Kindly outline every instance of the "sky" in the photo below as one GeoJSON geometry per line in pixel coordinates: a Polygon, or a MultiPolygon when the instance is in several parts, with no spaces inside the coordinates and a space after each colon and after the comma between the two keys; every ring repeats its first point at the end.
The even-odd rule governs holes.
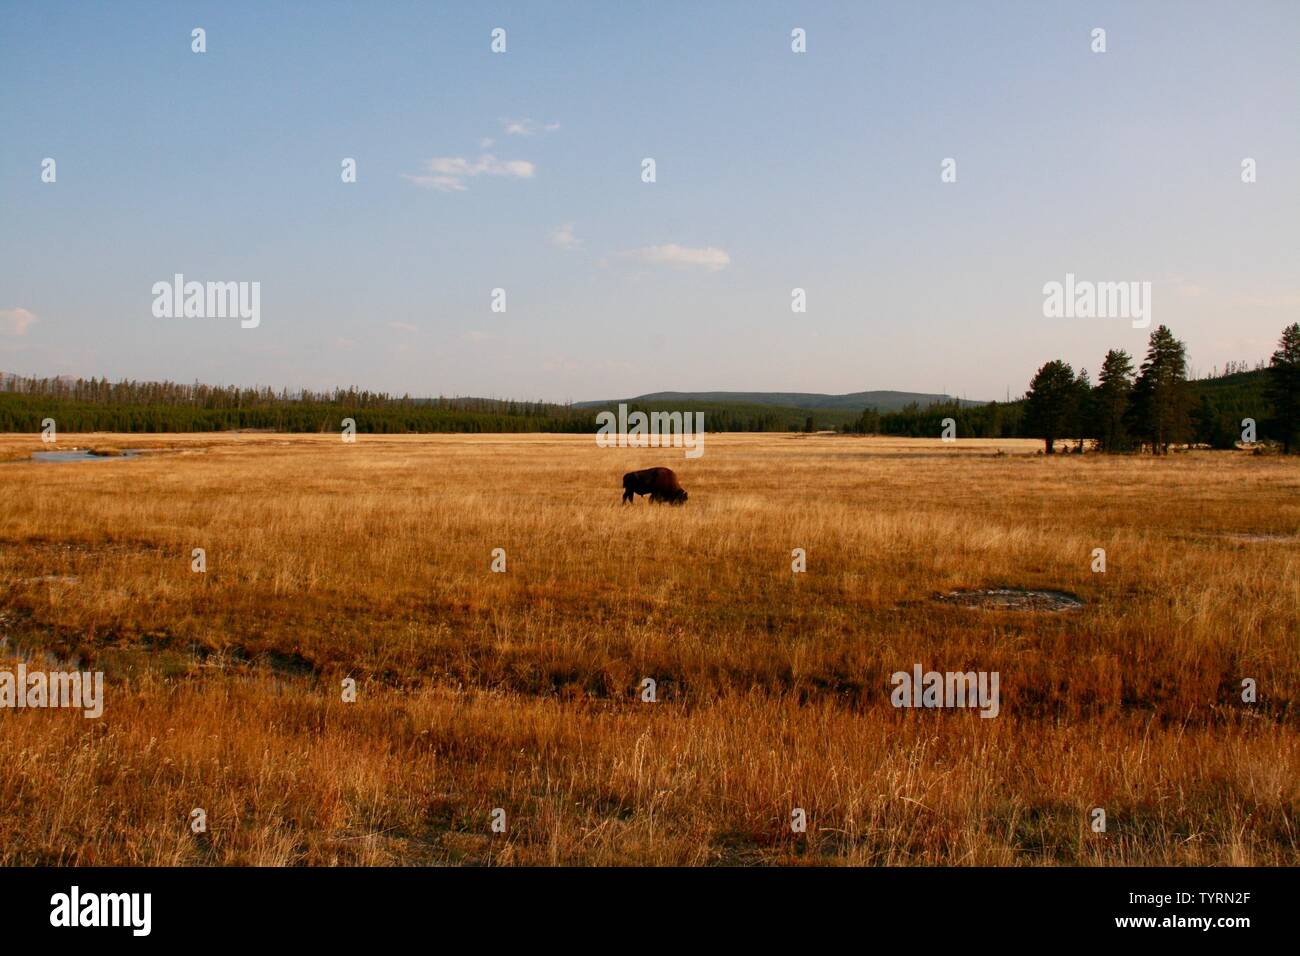
{"type": "Polygon", "coordinates": [[[1110,347],[1142,356],[1151,328],[1166,323],[1187,345],[1193,371],[1268,358],[1283,327],[1300,319],[1300,2],[760,3],[76,3],[0,1],[0,371],[318,389],[349,385],[398,393],[575,401],[624,397],[660,390],[849,391],[899,389],[995,400],[1022,393],[1037,366],[1057,357],[1095,372],[1110,347]],[[1150,329],[1122,317],[1046,317],[1044,285],[1070,275],[1097,282],[1150,282],[1150,329]],[[254,329],[232,317],[155,316],[155,282],[259,282],[260,316],[254,329]],[[806,31],[806,53],[791,50],[794,29],[806,31]],[[806,312],[792,311],[793,289],[805,290],[806,312]],[[193,52],[193,29],[203,28],[207,52],[193,52]],[[356,182],[343,182],[344,159],[356,160],[356,182]],[[643,182],[643,159],[655,159],[655,182],[643,182]],[[495,28],[505,30],[505,52],[490,49],[495,28]],[[1255,182],[1243,182],[1243,159],[1255,160],[1255,182]],[[505,312],[493,311],[493,289],[504,289],[505,312]],[[947,158],[955,160],[956,182],[942,181],[947,158]]]}

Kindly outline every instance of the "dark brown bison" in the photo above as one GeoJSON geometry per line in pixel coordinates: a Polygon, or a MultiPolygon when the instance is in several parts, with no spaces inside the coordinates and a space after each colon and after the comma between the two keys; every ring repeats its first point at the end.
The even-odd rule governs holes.
{"type": "Polygon", "coordinates": [[[684,503],[689,496],[681,486],[676,475],[671,469],[664,467],[654,467],[627,473],[623,476],[623,503],[633,502],[635,495],[649,495],[652,503],[666,502],[676,505],[684,503]]]}

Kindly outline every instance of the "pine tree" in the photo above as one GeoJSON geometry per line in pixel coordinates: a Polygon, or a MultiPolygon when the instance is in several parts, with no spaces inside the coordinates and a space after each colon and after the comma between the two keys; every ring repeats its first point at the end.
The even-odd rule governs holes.
{"type": "Polygon", "coordinates": [[[1066,436],[1073,422],[1077,400],[1077,390],[1073,370],[1069,364],[1059,360],[1052,360],[1043,365],[1034,376],[1026,397],[1025,421],[1024,426],[1026,434],[1044,440],[1047,455],[1053,454],[1055,440],[1066,436]]]}
{"type": "Polygon", "coordinates": [[[854,427],[854,431],[859,434],[877,434],[880,430],[880,426],[881,420],[879,412],[873,408],[869,407],[864,409],[854,427]]]}
{"type": "Polygon", "coordinates": [[[1268,383],[1267,394],[1273,406],[1272,429],[1282,442],[1285,455],[1300,447],[1297,436],[1300,431],[1300,323],[1295,323],[1283,330],[1277,351],[1273,353],[1268,370],[1268,383]]]}
{"type": "Polygon", "coordinates": [[[1191,417],[1195,442],[1217,449],[1235,449],[1238,435],[1232,426],[1231,417],[1225,413],[1208,393],[1202,393],[1197,407],[1192,410],[1191,417]]]}
{"type": "Polygon", "coordinates": [[[1150,336],[1148,352],[1133,390],[1129,420],[1136,435],[1157,454],[1167,453],[1171,444],[1187,440],[1190,429],[1189,417],[1190,393],[1186,376],[1186,357],[1184,344],[1176,339],[1166,326],[1161,325],[1150,336]]]}
{"type": "Polygon", "coordinates": [[[1086,440],[1096,438],[1091,397],[1092,387],[1089,372],[1085,369],[1081,369],[1075,380],[1074,421],[1074,433],[1078,438],[1077,453],[1084,453],[1086,440]]]}
{"type": "Polygon", "coordinates": [[[1097,386],[1094,390],[1091,405],[1100,449],[1109,453],[1123,451],[1128,447],[1129,438],[1125,425],[1125,416],[1128,411],[1133,384],[1133,368],[1131,356],[1125,350],[1110,350],[1103,361],[1097,386]]]}

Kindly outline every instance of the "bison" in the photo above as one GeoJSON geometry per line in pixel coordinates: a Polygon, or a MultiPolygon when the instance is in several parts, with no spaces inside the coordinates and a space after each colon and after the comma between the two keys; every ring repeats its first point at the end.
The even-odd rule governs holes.
{"type": "Polygon", "coordinates": [[[674,505],[680,505],[687,500],[688,494],[681,486],[676,475],[671,469],[664,467],[654,467],[627,473],[623,476],[623,503],[633,502],[635,495],[649,495],[652,503],[667,502],[674,505]]]}

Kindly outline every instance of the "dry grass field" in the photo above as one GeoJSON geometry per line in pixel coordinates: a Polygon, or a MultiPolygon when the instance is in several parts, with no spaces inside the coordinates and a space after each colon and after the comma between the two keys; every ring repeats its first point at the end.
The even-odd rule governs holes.
{"type": "Polygon", "coordinates": [[[1035,456],[1032,442],[939,442],[800,435],[709,435],[697,461],[674,449],[598,449],[590,436],[333,436],[256,435],[60,435],[59,447],[157,448],[134,459],[37,464],[38,436],[0,436],[0,670],[68,662],[106,674],[103,717],[65,710],[0,710],[0,864],[1300,864],[1300,462],[1225,452],[1166,457],[1035,456]],[[926,669],[999,672],[1001,714],[893,708],[888,675],[921,663],[926,669]],[[934,599],[947,590],[1004,586],[1068,590],[1086,603],[1071,612],[970,609],[934,599]],[[655,463],[675,468],[691,496],[686,506],[619,505],[621,473],[655,463]],[[791,573],[792,549],[807,549],[807,573],[791,573]],[[192,809],[206,810],[208,832],[191,833],[192,809]],[[192,549],[206,549],[207,573],[191,572],[192,549]],[[1241,701],[1242,679],[1258,682],[1258,702],[1241,701]],[[807,833],[791,832],[794,807],[807,811],[807,833]],[[1106,573],[1091,571],[1093,548],[1106,549],[1106,573]],[[507,832],[491,832],[493,808],[506,811],[507,832]],[[643,678],[657,682],[657,702],[641,700],[643,678]],[[493,548],[506,550],[506,572],[491,571],[493,548]],[[1095,807],[1106,811],[1106,832],[1089,827],[1095,807]],[[357,680],[358,700],[340,699],[347,677],[357,680]]]}

